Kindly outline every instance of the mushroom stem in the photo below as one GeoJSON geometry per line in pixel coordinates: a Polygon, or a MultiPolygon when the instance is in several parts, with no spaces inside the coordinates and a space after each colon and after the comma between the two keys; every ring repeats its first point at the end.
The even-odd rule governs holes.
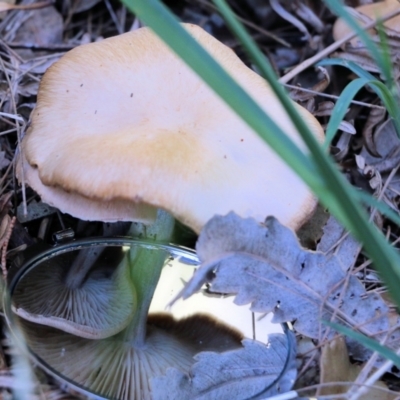
{"type": "Polygon", "coordinates": [[[137,251],[131,251],[131,278],[134,283],[137,295],[137,301],[138,307],[132,320],[125,331],[125,340],[131,342],[132,346],[136,348],[141,348],[145,346],[146,334],[146,327],[148,312],[161,272],[168,254],[164,251],[148,249],[141,249],[137,251]]]}
{"type": "MultiPolygon", "coordinates": [[[[131,278],[136,290],[137,300],[137,309],[133,318],[124,333],[124,340],[130,342],[134,348],[140,348],[145,346],[146,336],[146,328],[148,312],[162,269],[169,254],[168,251],[149,248],[143,249],[132,248],[128,255],[131,272],[131,278]]],[[[146,227],[144,234],[145,238],[165,242],[170,240],[173,232],[174,222],[174,218],[168,213],[162,210],[158,210],[156,222],[153,225],[146,227]]]]}

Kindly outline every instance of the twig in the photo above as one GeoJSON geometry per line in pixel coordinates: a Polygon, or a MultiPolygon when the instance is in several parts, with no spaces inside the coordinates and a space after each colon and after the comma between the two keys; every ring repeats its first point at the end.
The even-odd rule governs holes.
{"type": "MultiPolygon", "coordinates": [[[[10,98],[14,112],[14,115],[17,115],[17,107],[15,102],[14,91],[12,90],[12,86],[9,75],[6,71],[4,63],[2,57],[0,57],[0,63],[5,75],[7,83],[9,87],[10,91],[10,98]]],[[[23,215],[27,215],[26,189],[25,184],[25,180],[23,164],[23,158],[21,161],[21,184],[22,188],[23,208],[23,215]]],[[[17,152],[20,150],[21,140],[21,128],[19,124],[19,119],[15,119],[16,123],[17,134],[18,144],[17,152]]]]}
{"type": "Polygon", "coordinates": [[[4,280],[6,280],[7,276],[6,259],[7,250],[9,241],[12,233],[12,231],[16,222],[16,218],[14,215],[11,220],[8,227],[7,228],[6,234],[4,238],[4,243],[1,250],[1,267],[4,280]]]}
{"type": "MultiPolygon", "coordinates": [[[[329,98],[333,100],[338,100],[340,96],[333,95],[321,92],[319,92],[315,90],[304,88],[303,87],[289,84],[283,84],[285,87],[303,92],[307,93],[311,93],[321,97],[329,98]]],[[[386,110],[386,108],[385,107],[356,100],[352,100],[351,103],[365,107],[386,110]]]]}
{"type": "MultiPolygon", "coordinates": [[[[368,391],[370,386],[372,386],[393,366],[393,362],[391,361],[386,361],[383,365],[376,370],[363,384],[363,386],[359,387],[355,392],[350,398],[349,400],[358,400],[362,396],[368,391]]],[[[398,355],[400,354],[400,350],[399,350],[395,353],[398,355]]]]}
{"type": "Polygon", "coordinates": [[[0,11],[17,10],[28,10],[39,9],[51,6],[53,3],[54,5],[54,0],[49,0],[51,1],[44,1],[33,4],[24,4],[20,5],[10,4],[6,4],[3,6],[7,7],[3,10],[0,10],[0,11]]]}

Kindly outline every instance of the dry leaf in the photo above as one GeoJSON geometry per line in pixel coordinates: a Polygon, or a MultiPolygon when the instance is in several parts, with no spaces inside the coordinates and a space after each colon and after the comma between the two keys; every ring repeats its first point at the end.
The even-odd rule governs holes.
{"type": "MultiPolygon", "coordinates": [[[[57,11],[55,7],[51,6],[30,12],[29,13],[24,21],[14,33],[10,39],[18,43],[22,43],[25,45],[40,46],[44,47],[50,45],[62,43],[63,33],[63,20],[61,14],[57,11]]],[[[26,55],[27,51],[22,54],[26,55]]],[[[32,54],[36,57],[38,55],[32,54]]]]}
{"type": "MultiPolygon", "coordinates": [[[[360,365],[350,363],[346,344],[343,337],[337,337],[331,341],[328,342],[323,346],[321,358],[321,383],[349,382],[354,382],[362,369],[360,365]]],[[[368,392],[364,393],[362,397],[363,400],[393,400],[399,397],[395,395],[381,390],[371,388],[368,392]]],[[[351,386],[351,385],[336,384],[322,387],[320,391],[320,395],[329,395],[346,393],[351,386]]],[[[374,386],[378,386],[384,389],[388,389],[386,385],[381,381],[377,381],[374,386]]]]}
{"type": "Polygon", "coordinates": [[[320,116],[318,117],[325,116],[330,116],[334,107],[335,103],[331,101],[323,101],[318,104],[318,107],[314,114],[314,116],[320,116]]]}
{"type": "Polygon", "coordinates": [[[0,170],[4,169],[4,168],[8,167],[11,161],[10,160],[6,158],[6,152],[4,151],[0,151],[0,170]]]}
{"type": "MultiPolygon", "coordinates": [[[[352,134],[347,132],[341,132],[339,133],[339,137],[335,145],[331,147],[332,152],[334,156],[335,160],[339,161],[343,160],[348,153],[351,139],[352,139],[352,134]]],[[[341,126],[342,124],[345,121],[342,121],[341,126]]]]}
{"type": "Polygon", "coordinates": [[[72,12],[73,14],[78,13],[89,10],[90,9],[100,2],[102,0],[65,0],[63,6],[65,13],[72,12]]]}
{"type": "Polygon", "coordinates": [[[232,212],[225,216],[216,216],[207,223],[200,235],[197,245],[197,251],[202,265],[180,294],[185,299],[198,290],[206,282],[210,282],[210,292],[236,294],[235,303],[241,305],[251,303],[252,311],[274,313],[273,322],[277,323],[296,320],[295,329],[300,333],[312,338],[320,338],[326,328],[320,324],[322,319],[337,321],[353,327],[357,326],[361,332],[371,337],[380,338],[379,334],[389,328],[388,315],[388,308],[382,298],[376,293],[368,293],[357,278],[350,276],[347,281],[339,259],[334,256],[326,256],[319,252],[307,251],[300,247],[297,239],[293,232],[279,223],[274,217],[267,217],[265,224],[261,224],[252,219],[242,219],[232,212]]]}
{"type": "Polygon", "coordinates": [[[369,114],[366,122],[362,131],[363,136],[365,145],[367,150],[374,156],[379,158],[381,157],[378,151],[377,151],[373,136],[373,133],[377,125],[382,122],[386,114],[386,108],[372,108],[369,114]]]}
{"type": "Polygon", "coordinates": [[[356,134],[356,131],[354,126],[352,122],[343,120],[339,125],[338,129],[342,131],[353,135],[356,134]]]}
{"type": "Polygon", "coordinates": [[[169,369],[166,375],[152,379],[152,400],[185,400],[189,399],[204,400],[231,400],[262,399],[291,390],[296,377],[295,353],[294,348],[294,337],[290,334],[289,339],[290,343],[288,347],[288,341],[286,336],[282,334],[273,334],[269,336],[270,341],[266,345],[259,342],[247,339],[243,341],[243,348],[222,353],[206,352],[200,353],[194,357],[197,362],[191,367],[190,372],[186,374],[176,369],[169,369]],[[289,364],[284,374],[280,375],[288,358],[289,347],[292,350],[289,356],[289,364]]]}
{"type": "Polygon", "coordinates": [[[400,158],[400,140],[395,130],[393,123],[389,121],[385,121],[376,131],[373,138],[376,152],[381,156],[374,156],[364,147],[360,153],[360,156],[364,157],[366,164],[374,166],[379,172],[389,171],[398,165],[400,158]]]}
{"type": "Polygon", "coordinates": [[[323,229],[324,233],[317,247],[317,250],[327,255],[330,254],[334,254],[337,258],[343,271],[346,272],[353,266],[360,252],[361,248],[360,244],[341,226],[335,218],[331,216],[323,229]]]}

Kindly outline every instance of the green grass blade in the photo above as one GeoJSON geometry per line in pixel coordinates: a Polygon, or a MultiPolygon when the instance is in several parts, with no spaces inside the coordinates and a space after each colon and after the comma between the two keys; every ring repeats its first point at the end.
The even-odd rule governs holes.
{"type": "Polygon", "coordinates": [[[378,342],[364,335],[342,325],[328,321],[323,320],[322,322],[328,326],[342,334],[347,336],[355,340],[360,343],[367,348],[378,353],[387,359],[393,362],[393,364],[400,368],[400,356],[388,348],[382,345],[378,342]]]}
{"type": "Polygon", "coordinates": [[[315,65],[320,66],[341,66],[349,69],[361,78],[363,78],[371,80],[371,81],[376,79],[376,77],[358,65],[352,61],[347,60],[339,58],[330,58],[328,59],[324,59],[320,61],[315,65]]]}
{"type": "Polygon", "coordinates": [[[342,122],[345,116],[352,101],[361,88],[363,88],[370,80],[363,78],[358,78],[349,83],[346,87],[342,92],[340,96],[337,100],[335,105],[332,111],[331,117],[327,126],[326,133],[326,137],[324,145],[324,149],[328,149],[339,128],[340,123],[342,122]]]}
{"type": "Polygon", "coordinates": [[[314,138],[309,136],[309,131],[300,132],[312,154],[314,162],[302,153],[244,91],[225,72],[210,56],[179,24],[174,16],[158,0],[124,0],[125,4],[142,20],[154,30],[203,80],[247,123],[263,138],[312,189],[319,196],[321,200],[347,229],[363,244],[389,289],[393,298],[400,306],[400,280],[399,257],[375,226],[371,225],[365,212],[358,202],[355,191],[338,171],[331,158],[327,156],[314,138]]]}
{"type": "Polygon", "coordinates": [[[359,200],[367,206],[375,208],[383,215],[397,225],[400,226],[400,218],[399,213],[393,210],[393,209],[383,202],[378,200],[368,193],[360,190],[357,194],[359,200]]]}
{"type": "Polygon", "coordinates": [[[397,101],[398,97],[393,95],[393,91],[384,83],[378,80],[371,74],[353,62],[340,59],[325,59],[317,64],[323,66],[333,65],[346,67],[356,74],[361,78],[370,80],[369,85],[374,90],[381,100],[387,109],[389,114],[392,118],[394,122],[398,136],[400,137],[400,106],[399,108],[400,101],[397,101]]]}

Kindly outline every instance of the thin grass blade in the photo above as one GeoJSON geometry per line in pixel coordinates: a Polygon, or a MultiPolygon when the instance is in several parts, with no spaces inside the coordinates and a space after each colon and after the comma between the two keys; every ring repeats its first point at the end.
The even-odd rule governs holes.
{"type": "Polygon", "coordinates": [[[363,88],[370,80],[363,78],[358,78],[349,83],[342,92],[340,96],[337,100],[335,105],[332,111],[330,120],[329,120],[326,131],[326,136],[324,144],[324,148],[328,149],[331,143],[339,128],[340,123],[342,122],[345,116],[352,101],[361,88],[363,88]]]}

